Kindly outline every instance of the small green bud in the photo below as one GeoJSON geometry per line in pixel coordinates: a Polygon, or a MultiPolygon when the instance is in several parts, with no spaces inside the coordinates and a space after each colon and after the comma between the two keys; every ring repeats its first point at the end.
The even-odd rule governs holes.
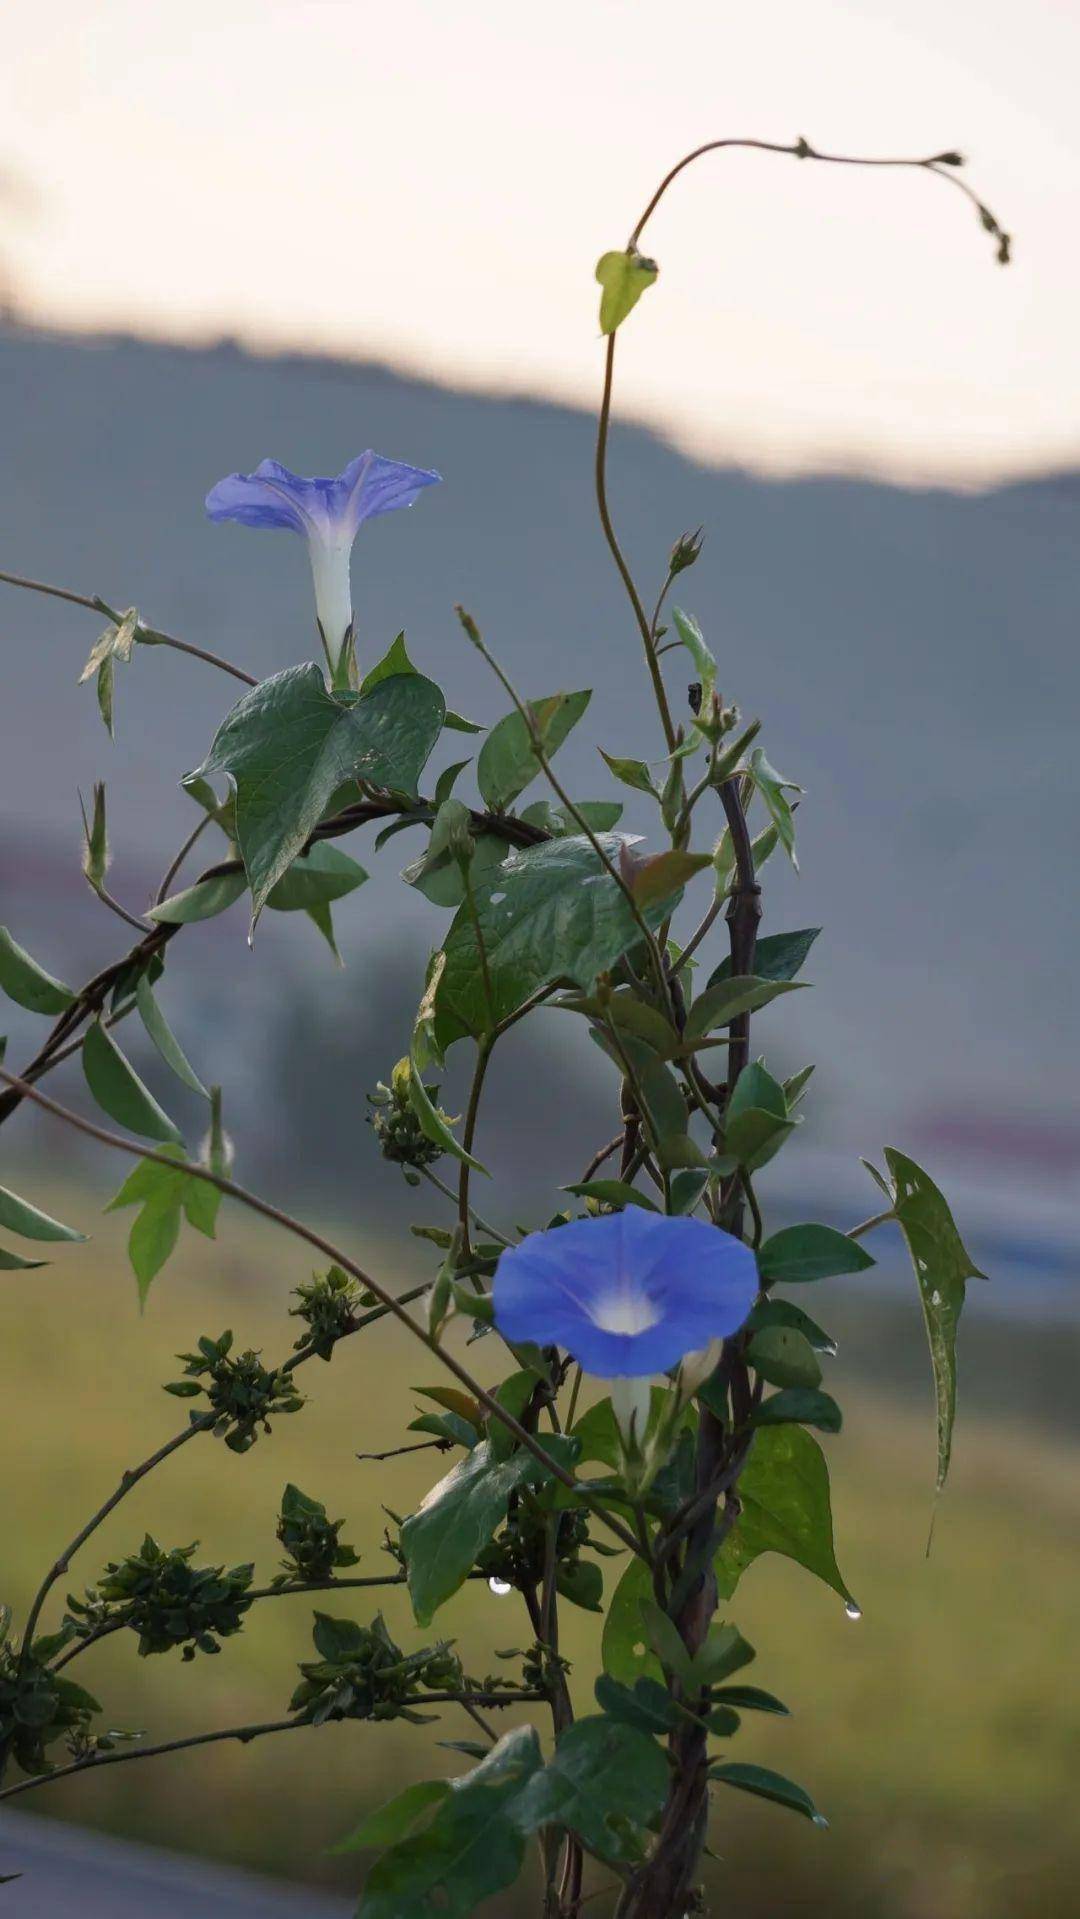
{"type": "Polygon", "coordinates": [[[703,530],[700,526],[695,532],[682,534],[672,547],[669,557],[669,575],[673,578],[694,564],[700,556],[703,544],[703,530]]]}

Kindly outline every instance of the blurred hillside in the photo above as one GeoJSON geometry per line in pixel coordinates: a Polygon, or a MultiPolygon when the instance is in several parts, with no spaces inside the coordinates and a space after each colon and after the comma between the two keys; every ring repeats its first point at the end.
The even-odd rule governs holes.
{"type": "MultiPolygon", "coordinates": [[[[1075,561],[1080,474],[971,497],[832,478],[783,483],[693,465],[650,434],[628,426],[614,433],[612,497],[617,520],[640,578],[651,584],[678,532],[705,523],[706,554],[681,589],[719,654],[724,692],[762,720],[770,759],[808,790],[800,815],[801,879],[773,862],[767,872],[766,928],[823,924],[810,993],[769,1012],[766,1036],[774,1065],[820,1061],[806,1133],[770,1178],[777,1206],[849,1217],[872,1209],[856,1154],[895,1142],[927,1161],[952,1192],[975,1253],[999,1282],[989,1303],[1013,1300],[1026,1312],[1074,1313],[1078,1231],[1070,1200],[1080,1155],[1069,1033],[1075,1033],[1070,960],[1080,931],[1071,871],[1078,776],[1074,743],[1080,574],[1075,561]]],[[[462,599],[527,694],[590,683],[596,696],[559,762],[579,797],[604,791],[596,745],[635,755],[656,750],[636,638],[596,527],[590,484],[592,420],[571,410],[445,391],[370,367],[113,341],[0,333],[0,566],[109,598],[264,675],[312,652],[307,564],[299,543],[206,524],[201,499],[217,476],[271,453],[300,471],[334,472],[363,445],[442,470],[446,482],[415,508],[364,529],[353,566],[362,658],[371,659],[403,625],[415,656],[478,720],[494,721],[506,701],[462,644],[450,607],[462,599]]],[[[395,879],[417,846],[405,835],[377,857],[363,834],[349,844],[374,877],[338,910],[341,974],[306,923],[268,915],[249,955],[242,910],[181,936],[164,996],[203,1074],[224,1080],[247,1174],[330,1188],[356,1212],[399,1221],[409,1213],[363,1134],[363,1093],[394,1064],[443,916],[395,879]]],[[[79,889],[77,788],[108,778],[114,891],[141,906],[194,817],[176,782],[203,754],[236,686],[194,660],[143,649],[118,681],[118,742],[110,746],[78,673],[98,628],[93,615],[0,586],[4,675],[0,748],[0,917],[53,971],[73,980],[121,950],[122,929],[79,889]]],[[[610,1127],[611,1085],[567,1021],[552,1014],[537,1040],[514,1036],[493,1075],[491,1130],[534,1217],[610,1127]],[[527,1076],[528,1108],[510,1100],[527,1076]]],[[[625,826],[656,831],[646,803],[629,794],[625,826]]],[[[22,1058],[33,1024],[13,1014],[10,1058],[22,1058]]],[[[449,735],[445,760],[468,749],[449,735]]]]}

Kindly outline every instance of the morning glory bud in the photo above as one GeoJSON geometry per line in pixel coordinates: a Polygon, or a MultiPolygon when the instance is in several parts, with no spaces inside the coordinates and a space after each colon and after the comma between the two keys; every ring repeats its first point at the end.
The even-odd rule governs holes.
{"type": "Polygon", "coordinates": [[[342,676],[353,632],[350,573],[351,550],[360,526],[369,518],[412,505],[423,489],[441,480],[439,473],[388,460],[369,449],[351,461],[337,478],[301,478],[271,459],[263,460],[252,474],[231,474],[214,485],[206,499],[206,513],[213,522],[231,520],[254,528],[285,529],[300,533],[307,541],[315,594],[317,623],[330,669],[336,681],[342,676]]]}
{"type": "Polygon", "coordinates": [[[693,565],[699,558],[703,543],[703,529],[699,527],[695,532],[682,534],[672,547],[669,557],[669,573],[672,578],[693,565]]]}

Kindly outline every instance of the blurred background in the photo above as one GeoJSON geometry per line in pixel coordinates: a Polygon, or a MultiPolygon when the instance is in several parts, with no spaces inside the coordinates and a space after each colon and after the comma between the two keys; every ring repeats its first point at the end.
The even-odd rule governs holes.
{"type": "MultiPolygon", "coordinates": [[[[1051,0],[766,3],[756,10],[558,0],[544,10],[347,0],[30,6],[14,0],[0,83],[0,567],[123,605],[262,676],[312,653],[310,589],[301,545],[206,524],[201,499],[216,478],[270,455],[301,472],[334,473],[363,446],[443,472],[443,487],[362,532],[353,575],[362,663],[405,627],[413,657],[486,725],[506,707],[450,612],[464,600],[527,695],[592,684],[593,706],[559,758],[575,795],[607,791],[597,751],[655,752],[636,638],[595,523],[590,460],[601,359],[593,263],[624,237],[666,166],[698,141],[731,132],[879,154],[963,150],[973,181],[1018,240],[1008,273],[960,197],[922,175],[853,173],[758,156],[712,156],[686,177],[648,231],[662,275],[621,336],[611,498],[626,549],[649,587],[678,533],[704,524],[705,554],[681,591],[719,655],[723,693],[762,720],[769,758],[801,786],[800,875],[769,865],[765,930],[822,925],[805,993],[767,1015],[773,1070],[819,1062],[805,1128],[764,1182],[771,1220],[853,1220],[875,1209],[858,1156],[895,1143],[939,1178],[989,1285],[968,1291],[956,1464],[928,1563],[933,1416],[918,1308],[900,1249],[883,1238],[873,1281],[822,1299],[848,1424],[830,1448],[841,1562],[864,1619],[781,1561],[751,1569],[736,1614],[795,1720],[754,1735],[754,1756],[805,1780],[833,1821],[827,1837],[764,1809],[717,1824],[716,1893],[730,1912],[868,1919],[1069,1919],[1080,1860],[1067,1812],[1080,1743],[1073,1637],[1080,1572],[1075,878],[1080,276],[1071,246],[1080,160],[1073,99],[1080,19],[1051,0]]],[[[426,1271],[407,1222],[439,1218],[374,1153],[363,1096],[398,1058],[443,915],[396,878],[418,845],[348,843],[373,877],[335,910],[345,969],[294,916],[267,915],[251,954],[241,908],[177,941],[162,999],[198,1070],[222,1081],[242,1177],[333,1227],[374,1271],[405,1281],[426,1271]]],[[[43,1565],[132,1460],[177,1423],[159,1391],[176,1350],[232,1324],[243,1344],[291,1344],[283,1312],[305,1262],[225,1214],[217,1248],[182,1246],[138,1317],[120,1218],[96,1219],[121,1171],[24,1113],[4,1130],[2,1164],[30,1197],[94,1230],[94,1241],[0,1294],[7,1441],[0,1597],[23,1608],[43,1565]]],[[[43,1791],[0,1822],[0,1892],[13,1915],[224,1913],[317,1913],[358,1871],[325,1851],[376,1800],[426,1766],[426,1737],[328,1728],[332,1762],[265,1747],[153,1763],[43,1791]],[[270,1887],[80,1838],[76,1824],[273,1876],[270,1887]]],[[[213,670],[159,648],[119,672],[114,745],[77,677],[100,620],[0,585],[0,919],[49,969],[74,982],[117,955],[125,936],[80,882],[78,790],[108,780],[114,892],[140,911],[194,818],[177,780],[201,760],[232,691],[213,670]]],[[[384,1335],[310,1382],[314,1403],[246,1460],[196,1448],[129,1501],[101,1539],[101,1556],[136,1546],[143,1530],[274,1570],[274,1512],[286,1477],[350,1517],[347,1535],[377,1565],[383,1504],[407,1511],[431,1462],[365,1465],[416,1362],[384,1335]]],[[[556,1015],[513,1035],[493,1069],[484,1154],[498,1157],[507,1217],[539,1222],[613,1125],[611,1079],[556,1015]]],[[[104,1647],[91,1682],[117,1716],[158,1736],[280,1712],[310,1624],[294,1600],[193,1672],[104,1647]]],[[[447,1618],[475,1668],[519,1629],[489,1595],[456,1601],[447,1618]]],[[[130,1035],[139,1069],[191,1128],[199,1120],[130,1035]]],[[[574,1651],[582,1700],[596,1665],[594,1623],[581,1614],[574,1651]]],[[[38,1024],[6,1006],[10,1059],[30,1056],[38,1024]]],[[[624,826],[656,832],[630,793],[624,826]]],[[[52,1087],[80,1105],[77,1065],[52,1087]]]]}

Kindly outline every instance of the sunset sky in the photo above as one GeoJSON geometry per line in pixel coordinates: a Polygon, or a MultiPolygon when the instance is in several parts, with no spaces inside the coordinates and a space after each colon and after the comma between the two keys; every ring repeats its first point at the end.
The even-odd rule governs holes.
{"type": "Polygon", "coordinates": [[[710,156],[667,199],[646,237],[662,275],[628,323],[620,347],[620,406],[699,454],[775,472],[846,469],[971,485],[1080,460],[1078,209],[1080,8],[1065,0],[762,0],[752,9],[719,0],[549,0],[542,9],[499,0],[109,0],[8,0],[0,90],[0,268],[21,317],[81,329],[108,327],[201,341],[231,333],[253,344],[376,358],[445,381],[593,403],[601,364],[592,268],[601,251],[621,244],[663,170],[688,147],[724,133],[809,139],[832,150],[921,154],[956,145],[969,157],[968,177],[1016,236],[1016,265],[1004,272],[961,197],[921,175],[856,173],[761,156],[710,156]]]}

